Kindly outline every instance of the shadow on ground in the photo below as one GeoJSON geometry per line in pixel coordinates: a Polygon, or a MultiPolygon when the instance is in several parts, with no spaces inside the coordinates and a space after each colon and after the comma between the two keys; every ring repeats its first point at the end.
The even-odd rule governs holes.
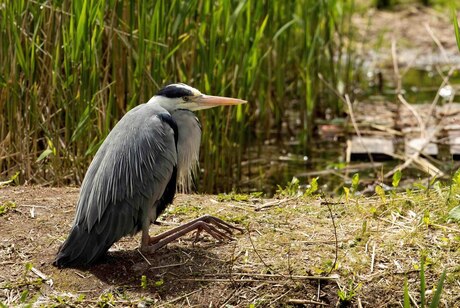
{"type": "Polygon", "coordinates": [[[205,244],[197,246],[188,246],[188,242],[184,247],[173,246],[164,248],[151,255],[141,255],[137,249],[124,251],[112,251],[98,264],[87,270],[101,281],[112,286],[116,287],[149,291],[152,294],[157,293],[160,297],[173,298],[199,289],[207,284],[202,281],[198,282],[194,279],[208,276],[223,275],[230,272],[230,263],[220,258],[210,251],[217,244],[205,244]]]}

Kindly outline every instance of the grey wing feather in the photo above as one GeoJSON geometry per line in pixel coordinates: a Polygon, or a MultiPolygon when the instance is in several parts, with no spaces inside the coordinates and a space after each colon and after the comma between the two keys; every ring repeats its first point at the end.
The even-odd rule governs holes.
{"type": "Polygon", "coordinates": [[[137,232],[148,217],[149,207],[153,207],[162,196],[172,176],[177,165],[177,154],[174,131],[170,125],[161,119],[160,115],[170,115],[161,107],[145,104],[133,109],[125,115],[109,134],[94,158],[88,170],[82,185],[75,220],[69,237],[61,247],[55,262],[59,266],[85,265],[92,262],[108,250],[112,244],[123,236],[137,232]]]}

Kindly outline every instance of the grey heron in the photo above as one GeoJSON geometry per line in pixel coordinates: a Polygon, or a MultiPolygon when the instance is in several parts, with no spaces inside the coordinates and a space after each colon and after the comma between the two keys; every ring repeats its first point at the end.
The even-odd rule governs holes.
{"type": "Polygon", "coordinates": [[[142,231],[141,242],[141,252],[153,252],[190,231],[205,231],[218,240],[229,239],[233,229],[242,230],[213,216],[204,216],[156,236],[149,236],[149,227],[173,200],[177,189],[188,190],[192,183],[192,175],[197,166],[201,136],[201,127],[198,119],[192,111],[226,105],[237,105],[247,102],[239,99],[205,95],[196,89],[184,84],[171,84],[162,89],[146,103],[132,109],[124,115],[107,136],[92,161],[83,180],[77,205],[75,218],[68,237],[60,247],[53,264],[58,267],[77,267],[90,265],[102,257],[114,243],[124,236],[142,231]]]}

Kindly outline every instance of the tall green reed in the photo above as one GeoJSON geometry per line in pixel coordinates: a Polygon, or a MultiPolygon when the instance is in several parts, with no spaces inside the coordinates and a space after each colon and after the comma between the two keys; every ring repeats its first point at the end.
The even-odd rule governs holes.
{"type": "Polygon", "coordinates": [[[162,85],[173,82],[185,82],[207,93],[239,97],[249,100],[248,106],[207,111],[199,114],[203,128],[200,191],[213,191],[217,188],[228,190],[241,176],[241,162],[249,145],[260,145],[269,135],[271,128],[280,130],[287,109],[300,108],[302,131],[300,138],[302,148],[307,149],[316,117],[328,108],[337,113],[342,111],[338,101],[328,96],[318,78],[319,72],[334,86],[349,81],[350,67],[342,58],[350,28],[349,18],[352,12],[352,1],[327,0],[277,1],[243,1],[181,0],[133,1],[59,0],[47,1],[7,0],[0,5],[0,165],[1,177],[8,177],[20,170],[21,181],[60,184],[79,183],[92,157],[103,139],[118,120],[127,110],[148,100],[162,85]]]}

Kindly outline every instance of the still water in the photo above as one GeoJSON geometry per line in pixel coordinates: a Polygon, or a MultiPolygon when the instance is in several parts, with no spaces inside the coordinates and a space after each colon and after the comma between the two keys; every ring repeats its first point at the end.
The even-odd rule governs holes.
{"type": "MultiPolygon", "coordinates": [[[[248,150],[242,165],[243,176],[236,186],[236,190],[245,192],[260,191],[272,196],[276,191],[278,185],[284,186],[295,177],[299,179],[301,185],[306,186],[313,178],[317,177],[322,191],[328,194],[334,194],[341,193],[343,185],[349,185],[351,176],[358,171],[360,175],[362,189],[366,190],[367,185],[373,191],[371,184],[382,180],[382,175],[396,166],[399,162],[387,157],[375,157],[372,164],[368,159],[346,163],[347,140],[353,132],[345,114],[343,117],[329,120],[317,120],[318,130],[315,134],[312,146],[308,149],[303,149],[300,145],[300,141],[293,138],[286,140],[280,140],[276,137],[265,141],[263,146],[248,150]]],[[[431,103],[438,92],[443,81],[443,77],[431,67],[425,68],[415,68],[404,71],[401,82],[402,88],[402,93],[407,101],[412,104],[422,104],[431,103]]],[[[373,72],[366,73],[355,96],[357,100],[371,104],[377,100],[383,100],[398,104],[395,82],[390,71],[373,72]]],[[[460,165],[451,156],[445,155],[440,157],[433,158],[432,162],[448,175],[460,165]]],[[[406,183],[410,185],[417,181],[428,182],[428,175],[414,168],[408,168],[403,171],[402,184],[406,183]]],[[[455,95],[455,91],[460,91],[460,75],[458,71],[450,77],[448,85],[440,90],[443,95],[455,95]]],[[[301,116],[291,109],[286,115],[286,122],[283,126],[295,127],[296,117],[301,116]]],[[[284,134],[274,130],[272,136],[289,136],[289,134],[284,134]]]]}

